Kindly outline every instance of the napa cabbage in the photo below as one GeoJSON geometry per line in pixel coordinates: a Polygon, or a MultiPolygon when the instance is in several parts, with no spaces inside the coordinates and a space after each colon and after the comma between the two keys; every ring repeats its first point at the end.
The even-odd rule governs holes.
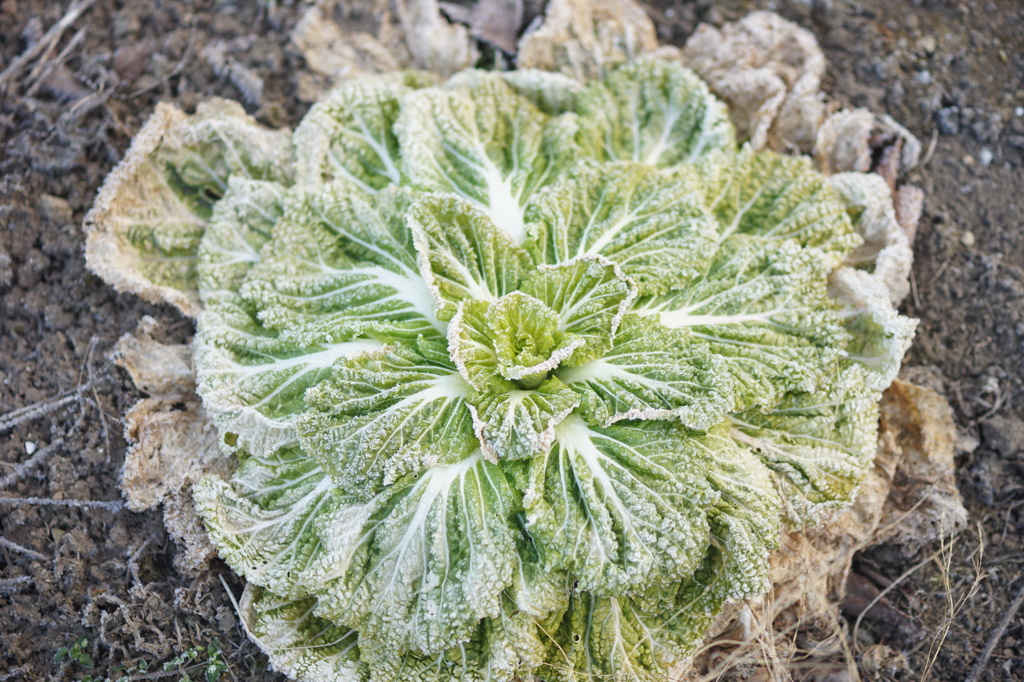
{"type": "Polygon", "coordinates": [[[196,505],[222,558],[249,583],[241,606],[245,626],[277,668],[300,680],[659,680],[693,652],[724,605],[765,592],[770,556],[782,530],[816,523],[851,500],[874,456],[879,393],[892,379],[914,328],[885,301],[857,307],[836,297],[829,280],[860,242],[848,205],[808,160],[738,144],[727,109],[689,69],[649,56],[623,65],[590,84],[539,71],[460,73],[444,83],[422,72],[366,78],[343,84],[313,108],[294,132],[264,130],[236,106],[216,103],[149,133],[131,168],[137,201],[98,212],[135,256],[136,290],[177,290],[183,309],[199,312],[195,352],[198,391],[223,444],[240,465],[229,481],[209,476],[194,488],[196,505]]]}

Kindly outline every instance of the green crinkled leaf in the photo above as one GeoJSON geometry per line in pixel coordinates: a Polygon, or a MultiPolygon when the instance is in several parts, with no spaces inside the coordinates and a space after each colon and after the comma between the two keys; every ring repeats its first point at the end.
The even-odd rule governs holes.
{"type": "Polygon", "coordinates": [[[457,310],[459,302],[468,299],[493,301],[515,290],[527,267],[527,257],[524,251],[494,224],[489,217],[466,202],[452,196],[430,196],[419,201],[412,207],[409,217],[419,255],[420,271],[437,301],[439,319],[450,320],[457,310]]]}
{"type": "Polygon", "coordinates": [[[201,300],[207,304],[216,298],[230,297],[237,293],[246,275],[260,260],[260,250],[271,237],[284,212],[286,188],[276,183],[235,176],[228,179],[228,190],[220,201],[215,204],[208,227],[198,249],[198,287],[201,300]]]}
{"type": "Polygon", "coordinates": [[[311,598],[293,599],[279,597],[271,592],[249,584],[245,590],[240,607],[240,616],[249,634],[269,657],[273,668],[293,679],[314,680],[321,682],[368,682],[370,678],[369,667],[360,659],[359,638],[355,630],[337,625],[314,615],[315,600],[311,598]]]}
{"type": "Polygon", "coordinates": [[[771,409],[788,390],[813,391],[820,387],[844,352],[848,338],[837,310],[827,293],[827,259],[819,250],[800,248],[793,240],[768,245],[756,238],[736,236],[722,244],[704,274],[686,286],[662,296],[639,300],[634,312],[653,317],[666,327],[687,331],[723,360],[733,385],[731,410],[742,410],[754,406],[771,409]]]}
{"type": "Polygon", "coordinates": [[[703,588],[704,598],[719,607],[724,603],[763,593],[768,588],[769,553],[778,547],[782,505],[769,470],[750,449],[737,447],[723,432],[713,432],[699,440],[712,462],[707,471],[707,483],[720,495],[709,511],[713,547],[722,554],[722,568],[703,588]]]}
{"type": "Polygon", "coordinates": [[[556,313],[558,330],[580,342],[562,364],[572,366],[581,364],[601,356],[610,346],[621,318],[633,303],[637,292],[635,284],[624,276],[616,264],[600,256],[573,259],[553,266],[541,265],[521,283],[521,291],[536,298],[556,313]]]}
{"type": "MultiPolygon", "coordinates": [[[[520,510],[514,521],[519,530],[516,538],[517,548],[512,586],[505,591],[506,596],[519,610],[532,617],[544,633],[552,632],[568,607],[568,601],[575,578],[567,572],[550,570],[553,563],[548,557],[545,548],[537,544],[526,528],[526,513],[520,510]]],[[[504,467],[515,488],[519,490],[526,487],[520,483],[528,483],[529,463],[523,459],[504,467]]]]}
{"type": "Polygon", "coordinates": [[[448,341],[451,357],[460,373],[471,386],[479,391],[499,394],[515,389],[515,384],[501,376],[498,368],[499,364],[498,356],[494,346],[487,315],[491,306],[488,302],[477,300],[464,300],[459,305],[458,311],[448,325],[448,341]]]}
{"type": "Polygon", "coordinates": [[[450,362],[436,362],[411,347],[390,347],[335,363],[331,377],[308,391],[305,396],[309,409],[298,422],[299,437],[304,447],[334,479],[335,485],[354,494],[368,496],[405,475],[439,464],[455,463],[468,456],[479,447],[473,429],[472,416],[466,400],[469,387],[450,362]]]}
{"type": "Polygon", "coordinates": [[[529,478],[524,500],[527,517],[526,530],[545,549],[552,568],[567,570],[576,577],[579,589],[613,595],[652,585],[662,585],[688,577],[695,570],[708,540],[707,509],[717,494],[704,483],[704,472],[709,465],[702,450],[691,445],[682,430],[669,422],[635,422],[627,426],[593,427],[573,414],[555,427],[556,441],[550,451],[531,460],[529,478]]]}
{"type": "Polygon", "coordinates": [[[639,681],[662,680],[670,666],[693,654],[703,640],[709,626],[726,602],[761,594],[767,585],[769,553],[778,546],[778,502],[768,471],[746,451],[716,441],[718,436],[695,441],[699,448],[707,448],[711,457],[725,456],[712,462],[704,472],[713,489],[720,493],[708,517],[712,543],[694,571],[687,578],[628,595],[603,596],[585,591],[575,594],[555,636],[548,663],[554,679],[583,680],[592,678],[639,681]]]}
{"type": "Polygon", "coordinates": [[[706,84],[693,72],[679,64],[653,57],[639,58],[611,72],[605,79],[590,84],[576,97],[580,131],[579,139],[585,154],[599,161],[633,161],[660,167],[667,167],[686,162],[691,162],[716,149],[732,149],[735,145],[735,135],[727,107],[712,95],[706,84]]]}
{"type": "Polygon", "coordinates": [[[294,191],[273,239],[263,248],[261,264],[251,271],[240,293],[258,312],[259,320],[266,328],[286,332],[302,344],[313,338],[342,338],[363,333],[392,338],[442,334],[445,326],[437,319],[437,308],[427,284],[421,276],[406,216],[416,197],[407,189],[389,188],[369,198],[351,194],[344,185],[332,184],[294,191]]]}
{"type": "Polygon", "coordinates": [[[439,465],[384,489],[372,502],[375,510],[359,533],[350,533],[342,543],[332,536],[336,527],[352,528],[350,511],[342,509],[338,518],[324,520],[327,551],[317,570],[309,572],[309,584],[317,590],[317,615],[356,627],[362,636],[398,651],[439,652],[470,639],[481,619],[500,615],[502,592],[512,584],[515,545],[510,516],[517,503],[500,468],[485,461],[479,452],[455,464],[439,465]]]}
{"type": "Polygon", "coordinates": [[[526,98],[521,96],[499,75],[476,73],[469,86],[449,89],[431,88],[407,94],[403,99],[396,127],[402,154],[402,170],[413,186],[421,189],[454,194],[480,208],[516,244],[525,238],[522,210],[527,199],[573,162],[571,142],[567,138],[573,129],[558,124],[548,125],[549,118],[526,98]]]}
{"type": "Polygon", "coordinates": [[[486,392],[475,397],[474,408],[477,434],[485,453],[492,461],[530,458],[549,449],[554,440],[554,428],[579,405],[580,399],[576,393],[555,377],[544,380],[535,390],[514,389],[507,392],[486,392]]]}
{"type": "Polygon", "coordinates": [[[401,156],[397,137],[393,129],[400,112],[400,99],[406,93],[436,84],[436,77],[426,72],[407,72],[399,74],[361,78],[349,81],[332,90],[308,112],[295,132],[297,180],[301,184],[344,181],[364,192],[373,193],[389,185],[402,183],[401,156]]]}
{"type": "Polygon", "coordinates": [[[810,158],[789,156],[768,151],[756,152],[748,145],[736,153],[716,152],[697,162],[694,170],[702,178],[699,187],[703,194],[705,204],[720,222],[719,241],[724,241],[735,235],[749,235],[769,243],[792,239],[804,246],[818,248],[827,255],[826,265],[831,270],[841,263],[845,255],[860,243],[861,239],[854,230],[845,207],[824,175],[813,170],[810,158]]]}
{"type": "Polygon", "coordinates": [[[560,365],[572,366],[600,356],[610,345],[620,318],[635,298],[635,286],[609,261],[596,257],[575,260],[556,266],[541,266],[524,280],[520,290],[504,296],[492,303],[482,300],[464,300],[448,326],[449,348],[458,368],[477,390],[535,389],[560,365]]]}
{"type": "Polygon", "coordinates": [[[295,579],[322,551],[320,540],[313,530],[318,517],[333,506],[337,491],[332,482],[313,459],[297,448],[285,448],[265,457],[253,457],[246,459],[228,482],[207,476],[193,490],[197,508],[222,558],[251,583],[266,588],[283,597],[300,598],[308,594],[295,579]]]}
{"type": "Polygon", "coordinates": [[[643,615],[628,598],[603,597],[590,593],[574,594],[570,608],[556,633],[549,668],[543,671],[548,679],[570,682],[582,682],[595,679],[606,679],[624,682],[654,682],[665,679],[665,672],[659,665],[656,653],[656,631],[643,619],[643,615]]]}
{"type": "Polygon", "coordinates": [[[386,646],[363,645],[364,656],[372,668],[375,681],[390,682],[510,682],[541,666],[545,649],[545,636],[539,632],[535,621],[525,614],[515,612],[514,605],[506,603],[500,615],[482,621],[467,641],[438,654],[426,655],[413,652],[400,656],[386,646]]]}
{"type": "Polygon", "coordinates": [[[484,331],[494,350],[498,373],[508,381],[518,382],[523,388],[534,388],[540,384],[549,372],[580,348],[583,341],[572,335],[565,334],[560,328],[559,314],[539,300],[521,291],[505,295],[489,306],[484,314],[486,327],[484,331]]]}
{"type": "Polygon", "coordinates": [[[629,596],[599,596],[588,592],[576,595],[556,634],[556,647],[550,655],[550,664],[560,679],[581,680],[595,676],[623,680],[663,680],[667,668],[693,654],[701,643],[712,621],[726,603],[762,593],[767,586],[769,554],[778,546],[779,502],[768,471],[748,451],[731,446],[717,435],[695,441],[715,458],[706,471],[708,483],[720,494],[709,515],[711,543],[693,574],[686,579],[629,596]]]}
{"type": "Polygon", "coordinates": [[[580,412],[592,422],[605,425],[623,420],[644,419],[677,419],[686,427],[704,431],[722,420],[732,405],[733,386],[726,361],[712,352],[708,345],[687,331],[669,329],[648,319],[626,315],[609,350],[600,357],[585,364],[557,372],[558,376],[581,396],[580,412]]]}
{"type": "Polygon", "coordinates": [[[301,343],[286,333],[279,335],[261,326],[253,309],[237,299],[217,301],[205,310],[197,330],[195,359],[198,389],[205,407],[217,426],[224,444],[230,448],[238,447],[258,456],[268,455],[279,448],[296,442],[295,420],[308,410],[303,396],[307,389],[328,378],[335,362],[348,356],[378,349],[383,344],[371,339],[348,339],[339,341],[329,338],[303,339],[301,343]]]}
{"type": "Polygon", "coordinates": [[[527,209],[529,239],[525,246],[537,262],[556,264],[582,257],[603,256],[612,261],[639,286],[641,293],[652,294],[683,284],[698,275],[715,246],[718,224],[702,205],[699,190],[700,179],[690,168],[682,167],[666,172],[638,163],[609,163],[578,168],[532,199],[527,209]]]}
{"type": "Polygon", "coordinates": [[[823,513],[840,508],[854,497],[859,484],[873,461],[877,448],[878,393],[870,388],[865,380],[865,370],[855,364],[843,363],[825,389],[813,393],[797,392],[787,394],[779,404],[768,413],[752,410],[731,416],[730,436],[739,444],[753,451],[775,475],[778,487],[786,505],[786,515],[791,523],[799,525],[811,523],[821,518],[823,513]]]}

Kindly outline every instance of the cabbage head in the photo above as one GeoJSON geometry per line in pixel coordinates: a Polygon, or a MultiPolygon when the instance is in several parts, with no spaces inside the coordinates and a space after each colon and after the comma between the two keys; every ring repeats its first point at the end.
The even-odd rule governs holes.
{"type": "Polygon", "coordinates": [[[727,109],[697,76],[679,64],[652,57],[633,61],[588,84],[546,72],[462,72],[445,82],[414,72],[354,80],[333,91],[292,132],[261,129],[233,103],[214,101],[190,116],[162,110],[162,130],[150,129],[115,184],[136,183],[135,202],[118,206],[102,193],[98,211],[133,252],[136,291],[174,290],[180,308],[199,314],[195,351],[198,390],[227,453],[240,463],[231,479],[205,478],[193,493],[220,556],[249,583],[242,605],[244,624],[278,669],[303,681],[663,680],[693,652],[724,605],[765,592],[770,556],[782,530],[815,524],[851,500],[875,453],[879,393],[892,381],[914,327],[886,302],[856,307],[835,297],[829,279],[861,242],[852,213],[810,160],[738,145],[727,109]]]}

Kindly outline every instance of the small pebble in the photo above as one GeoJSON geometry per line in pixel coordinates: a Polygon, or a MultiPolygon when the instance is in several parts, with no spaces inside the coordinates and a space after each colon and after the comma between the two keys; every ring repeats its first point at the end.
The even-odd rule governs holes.
{"type": "Polygon", "coordinates": [[[1015,107],[1014,112],[1015,116],[1020,117],[1024,117],[1024,107],[1015,107]]]}
{"type": "Polygon", "coordinates": [[[944,135],[954,135],[959,133],[960,127],[960,113],[958,107],[946,107],[936,111],[936,121],[939,132],[944,135]]]}
{"type": "Polygon", "coordinates": [[[34,454],[37,450],[37,444],[32,441],[26,441],[24,444],[24,448],[27,454],[30,455],[34,454]]]}
{"type": "Polygon", "coordinates": [[[929,55],[934,53],[937,48],[937,41],[932,35],[926,35],[916,41],[916,46],[919,51],[929,55]]]}
{"type": "Polygon", "coordinates": [[[929,70],[923,70],[915,74],[914,79],[917,82],[926,85],[932,83],[932,76],[929,70]]]}
{"type": "Polygon", "coordinates": [[[975,242],[976,244],[975,236],[972,231],[968,230],[961,235],[961,242],[964,246],[969,248],[974,246],[975,242]]]}
{"type": "Polygon", "coordinates": [[[994,153],[988,148],[982,148],[979,154],[979,161],[983,167],[987,167],[991,164],[994,158],[994,153]]]}
{"type": "Polygon", "coordinates": [[[974,157],[969,154],[967,154],[962,157],[962,163],[967,166],[973,166],[975,161],[974,157]]]}

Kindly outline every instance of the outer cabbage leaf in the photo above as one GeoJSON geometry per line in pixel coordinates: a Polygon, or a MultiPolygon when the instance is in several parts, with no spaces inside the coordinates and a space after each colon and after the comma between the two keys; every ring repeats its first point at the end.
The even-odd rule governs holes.
{"type": "Polygon", "coordinates": [[[505,294],[515,290],[527,267],[528,260],[525,252],[494,224],[489,217],[467,202],[451,196],[431,196],[417,202],[412,208],[409,218],[419,256],[420,271],[437,301],[439,319],[450,320],[457,310],[459,302],[466,299],[493,301],[505,294]]]}
{"type": "Polygon", "coordinates": [[[197,333],[195,360],[198,390],[227,447],[238,447],[258,456],[268,455],[279,448],[296,442],[295,420],[308,410],[303,397],[307,389],[328,378],[335,362],[347,356],[378,349],[383,344],[371,339],[354,339],[338,340],[328,337],[298,340],[286,333],[279,335],[263,327],[256,319],[256,311],[238,298],[216,302],[204,311],[197,333]]]}
{"type": "Polygon", "coordinates": [[[695,571],[680,581],[657,585],[627,597],[621,590],[605,597],[596,593],[576,593],[555,635],[554,645],[549,651],[549,664],[559,679],[580,681],[600,677],[640,682],[664,679],[666,668],[692,654],[701,643],[711,622],[727,602],[763,593],[767,585],[769,552],[778,545],[779,503],[768,471],[753,455],[716,434],[690,440],[697,450],[706,449],[708,466],[699,472],[719,496],[710,506],[709,523],[712,543],[700,542],[695,571]]]}
{"type": "Polygon", "coordinates": [[[527,515],[526,530],[539,546],[544,547],[552,569],[566,570],[576,577],[578,589],[613,595],[652,585],[663,585],[688,577],[699,565],[709,538],[705,516],[716,495],[703,479],[709,464],[702,449],[694,447],[679,426],[666,422],[636,422],[626,426],[592,427],[573,414],[555,427],[556,443],[549,452],[530,461],[529,479],[523,503],[527,515]]]}
{"type": "Polygon", "coordinates": [[[701,179],[686,167],[665,172],[637,163],[609,163],[578,168],[533,198],[527,208],[529,240],[525,246],[537,262],[555,264],[582,257],[603,256],[615,262],[622,271],[639,285],[642,294],[660,293],[671,287],[683,284],[698,274],[715,246],[718,223],[703,207],[697,188],[701,179]]]}
{"type": "Polygon", "coordinates": [[[457,462],[473,453],[479,446],[473,430],[472,416],[466,400],[469,387],[450,362],[437,362],[412,348],[398,346],[340,361],[334,367],[331,378],[310,389],[304,396],[310,409],[298,422],[299,435],[304,448],[331,474],[336,485],[351,493],[367,496],[407,474],[436,465],[457,462]]]}
{"type": "Polygon", "coordinates": [[[399,144],[393,128],[400,112],[400,99],[405,93],[435,84],[436,78],[426,72],[407,72],[352,80],[330,91],[326,97],[311,108],[295,131],[294,140],[296,151],[296,174],[298,183],[318,183],[343,180],[368,193],[373,193],[390,184],[400,184],[403,180],[399,144]]]}
{"type": "Polygon", "coordinates": [[[779,545],[780,517],[782,503],[776,490],[770,470],[749,449],[737,447],[723,430],[710,432],[698,441],[706,450],[707,456],[714,461],[707,474],[707,482],[720,496],[709,512],[713,550],[722,553],[722,564],[715,576],[703,587],[704,599],[720,604],[763,593],[768,586],[769,554],[779,545]]]}
{"type": "Polygon", "coordinates": [[[246,275],[260,260],[260,250],[271,237],[284,212],[286,188],[276,183],[249,179],[238,176],[228,177],[228,189],[221,200],[215,204],[209,223],[198,250],[198,285],[200,298],[205,305],[217,298],[229,298],[237,293],[246,275]]]}
{"type": "Polygon", "coordinates": [[[355,630],[337,625],[314,615],[315,600],[311,598],[295,599],[284,598],[250,584],[245,590],[240,606],[240,616],[248,634],[268,657],[273,668],[292,679],[313,680],[320,682],[368,682],[370,675],[369,667],[361,661],[358,635],[355,630]]]}
{"type": "Polygon", "coordinates": [[[322,551],[320,539],[314,530],[318,518],[332,507],[337,494],[335,486],[314,460],[297,448],[284,448],[267,457],[247,458],[228,482],[212,477],[205,478],[195,486],[193,494],[197,507],[222,558],[251,583],[264,587],[283,597],[300,598],[308,594],[296,579],[322,551]]]}
{"type": "Polygon", "coordinates": [[[899,314],[889,301],[888,292],[882,283],[875,277],[863,271],[845,267],[833,272],[830,279],[830,293],[843,307],[844,326],[851,336],[851,340],[847,347],[847,358],[860,364],[865,370],[864,379],[867,384],[879,392],[885,390],[897,376],[904,355],[910,345],[916,329],[917,321],[899,314]]]}
{"type": "Polygon", "coordinates": [[[792,390],[813,391],[829,378],[836,362],[843,356],[848,336],[843,328],[842,319],[827,292],[827,259],[819,250],[802,248],[790,240],[771,245],[755,237],[735,236],[723,244],[703,275],[686,286],[668,294],[639,301],[633,312],[656,317],[666,327],[688,331],[724,361],[733,385],[731,410],[736,411],[756,406],[768,409],[777,404],[783,394],[792,390]]]}
{"type": "Polygon", "coordinates": [[[445,650],[471,638],[481,619],[500,615],[502,592],[511,585],[515,563],[515,529],[509,520],[517,503],[500,467],[485,461],[480,451],[458,463],[435,466],[419,475],[407,477],[382,491],[370,502],[376,509],[359,531],[336,540],[337,528],[352,528],[351,515],[345,509],[338,519],[325,519],[323,526],[327,551],[317,570],[310,570],[307,584],[318,590],[317,615],[356,627],[361,635],[396,651],[412,650],[425,654],[445,650]]]}
{"type": "Polygon", "coordinates": [[[402,152],[402,171],[416,188],[456,194],[480,207],[511,240],[519,244],[525,237],[522,209],[530,195],[549,182],[573,161],[572,147],[567,135],[572,129],[558,123],[548,125],[549,118],[525,97],[519,96],[501,76],[476,73],[470,86],[451,89],[432,88],[411,93],[404,97],[396,128],[402,152]]]}
{"type": "Polygon", "coordinates": [[[364,656],[372,668],[374,681],[388,682],[509,682],[514,679],[520,679],[542,664],[546,646],[534,620],[527,615],[515,611],[515,605],[506,600],[500,615],[482,621],[468,641],[434,655],[425,655],[413,652],[397,657],[394,650],[384,646],[362,645],[364,656]]]}
{"type": "Polygon", "coordinates": [[[793,239],[802,245],[821,249],[827,256],[827,266],[830,271],[840,264],[844,257],[862,241],[854,230],[845,207],[825,176],[813,170],[810,159],[779,154],[767,151],[756,152],[748,145],[736,153],[715,152],[696,164],[695,170],[701,179],[699,186],[703,192],[705,205],[711,209],[720,223],[719,241],[724,241],[735,235],[751,235],[767,243],[793,239]]]}
{"type": "Polygon", "coordinates": [[[687,331],[669,329],[649,319],[626,315],[610,349],[599,358],[579,366],[558,371],[558,376],[581,396],[581,412],[590,421],[605,425],[623,420],[646,419],[677,419],[688,428],[706,430],[723,419],[733,403],[733,387],[726,360],[712,352],[707,343],[687,331]]]}
{"type": "Polygon", "coordinates": [[[561,679],[582,680],[598,676],[610,676],[617,680],[663,680],[668,667],[694,653],[706,634],[708,627],[726,603],[762,593],[767,585],[769,552],[778,545],[779,502],[768,471],[751,453],[733,446],[718,434],[694,440],[714,458],[706,472],[708,482],[720,495],[709,516],[712,543],[700,545],[703,554],[693,575],[679,582],[655,587],[632,595],[601,596],[587,593],[576,595],[555,636],[556,644],[550,656],[552,668],[562,673],[561,679]]]}
{"type": "Polygon", "coordinates": [[[234,176],[290,184],[292,172],[290,131],[264,129],[235,102],[217,99],[200,104],[190,117],[170,105],[159,105],[145,127],[137,134],[127,155],[105,183],[84,223],[87,233],[86,257],[89,267],[120,290],[135,293],[152,302],[170,302],[192,317],[199,313],[196,266],[198,245],[208,226],[214,204],[228,191],[229,178],[234,176]]]}
{"type": "Polygon", "coordinates": [[[555,635],[548,669],[542,670],[552,679],[574,682],[597,679],[612,679],[618,682],[654,682],[665,679],[665,672],[659,664],[656,653],[657,631],[645,620],[645,616],[628,597],[604,597],[589,593],[574,594],[570,608],[555,635]]]}
{"type": "Polygon", "coordinates": [[[821,518],[822,513],[843,507],[854,497],[859,484],[873,460],[877,446],[878,393],[869,387],[865,370],[858,365],[844,362],[827,387],[820,391],[811,393],[797,392],[787,394],[779,405],[768,412],[752,410],[731,416],[730,436],[738,443],[753,451],[776,476],[776,482],[785,503],[786,518],[793,524],[811,523],[821,518]]]}
{"type": "Polygon", "coordinates": [[[478,87],[498,75],[518,95],[524,97],[546,114],[554,116],[575,110],[576,98],[584,86],[577,80],[562,74],[536,69],[517,69],[510,71],[490,71],[470,69],[454,75],[444,86],[449,89],[478,87]]]}
{"type": "Polygon", "coordinates": [[[895,203],[904,204],[905,199],[915,194],[912,187],[897,194],[902,198],[897,201],[885,178],[877,173],[844,172],[831,175],[829,181],[840,200],[844,203],[856,231],[863,238],[863,243],[846,256],[846,265],[870,272],[872,279],[884,288],[894,308],[910,293],[910,277],[913,261],[912,238],[896,218],[895,203]]]}
{"type": "Polygon", "coordinates": [[[444,326],[437,318],[436,305],[425,280],[421,277],[406,216],[416,197],[407,189],[389,188],[370,198],[351,194],[342,183],[294,191],[272,241],[263,249],[261,264],[252,270],[240,294],[258,310],[260,323],[266,328],[288,333],[299,343],[308,343],[314,338],[342,338],[366,332],[391,338],[442,334],[444,326]]]}
{"type": "Polygon", "coordinates": [[[581,146],[587,155],[599,161],[633,161],[660,167],[666,167],[693,161],[714,149],[734,149],[735,135],[727,107],[713,96],[705,83],[693,72],[679,64],[653,57],[644,57],[613,70],[603,81],[591,83],[577,98],[581,146]]]}

